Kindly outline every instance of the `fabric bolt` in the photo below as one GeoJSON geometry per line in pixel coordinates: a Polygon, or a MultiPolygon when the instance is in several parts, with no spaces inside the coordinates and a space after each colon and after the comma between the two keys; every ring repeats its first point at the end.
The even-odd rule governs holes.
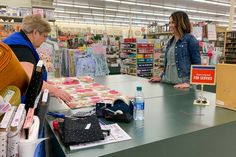
{"type": "Polygon", "coordinates": [[[109,71],[107,63],[106,56],[103,54],[94,54],[93,57],[94,60],[96,65],[95,68],[96,66],[95,72],[95,76],[103,76],[109,74],[109,71]]]}
{"type": "Polygon", "coordinates": [[[37,53],[38,51],[41,60],[43,60],[45,66],[47,71],[49,72],[53,72],[54,71],[54,67],[53,62],[55,52],[54,47],[54,45],[50,43],[45,42],[38,48],[37,49],[37,53]]]}
{"type": "Polygon", "coordinates": [[[0,43],[0,76],[1,74],[0,81],[0,90],[10,85],[14,85],[18,87],[21,91],[21,93],[25,93],[26,90],[29,82],[29,79],[23,68],[13,52],[12,51],[7,45],[1,42],[0,43]],[[8,74],[13,74],[14,72],[14,75],[10,75],[8,74]]]}

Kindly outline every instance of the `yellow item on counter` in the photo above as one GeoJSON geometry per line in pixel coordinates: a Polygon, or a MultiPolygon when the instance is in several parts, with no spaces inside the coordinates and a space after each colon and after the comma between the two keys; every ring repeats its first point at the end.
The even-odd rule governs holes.
{"type": "Polygon", "coordinates": [[[15,86],[7,86],[7,87],[0,91],[0,95],[7,101],[12,105],[14,106],[18,106],[21,102],[21,93],[19,88],[15,86]]]}

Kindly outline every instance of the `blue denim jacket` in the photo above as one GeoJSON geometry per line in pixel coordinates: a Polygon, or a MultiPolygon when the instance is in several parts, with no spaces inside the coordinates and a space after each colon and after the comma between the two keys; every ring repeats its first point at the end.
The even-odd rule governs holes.
{"type": "MultiPolygon", "coordinates": [[[[176,42],[175,49],[175,60],[177,68],[178,73],[178,77],[181,78],[185,77],[187,79],[186,82],[189,83],[190,77],[191,64],[201,64],[201,60],[199,47],[199,43],[193,35],[189,33],[185,33],[183,37],[176,42]]],[[[174,38],[174,36],[168,41],[165,53],[165,61],[164,63],[166,68],[167,60],[167,55],[166,55],[169,49],[174,38]]],[[[164,71],[165,73],[165,69],[164,67],[164,71]]]]}

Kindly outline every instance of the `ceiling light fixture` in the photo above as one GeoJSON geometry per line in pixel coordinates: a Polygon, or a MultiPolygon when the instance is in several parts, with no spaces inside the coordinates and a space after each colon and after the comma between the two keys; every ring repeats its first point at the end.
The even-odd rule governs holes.
{"type": "MultiPolygon", "coordinates": [[[[103,0],[109,2],[121,3],[133,5],[146,6],[157,8],[172,10],[179,10],[188,12],[197,13],[201,13],[213,15],[230,16],[228,14],[224,14],[212,12],[197,10],[192,9],[188,9],[176,7],[165,6],[159,5],[149,4],[145,3],[131,2],[127,1],[109,0],[103,0]]],[[[223,5],[225,4],[225,6],[229,6],[229,4],[228,4],[216,2],[201,0],[192,0],[195,1],[203,2],[203,1],[210,4],[216,4],[223,5]]]]}
{"type": "Polygon", "coordinates": [[[194,0],[192,1],[198,2],[205,3],[218,5],[222,6],[226,6],[228,7],[231,5],[227,3],[216,2],[214,1],[200,0],[194,0]]]}

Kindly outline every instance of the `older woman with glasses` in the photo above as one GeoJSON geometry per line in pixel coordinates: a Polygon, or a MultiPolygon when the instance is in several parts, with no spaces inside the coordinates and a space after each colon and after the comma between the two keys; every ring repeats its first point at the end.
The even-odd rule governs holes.
{"type": "MultiPolygon", "coordinates": [[[[13,51],[22,65],[29,77],[30,79],[35,65],[37,65],[38,62],[40,58],[36,50],[46,39],[51,31],[51,28],[49,23],[40,16],[42,15],[27,15],[29,16],[25,16],[22,23],[20,32],[16,32],[10,35],[10,36],[3,40],[3,42],[10,46],[13,51]]],[[[53,85],[46,82],[47,79],[45,74],[43,85],[42,89],[48,89],[51,95],[60,98],[66,102],[70,101],[72,98],[69,94],[53,85]]]]}

